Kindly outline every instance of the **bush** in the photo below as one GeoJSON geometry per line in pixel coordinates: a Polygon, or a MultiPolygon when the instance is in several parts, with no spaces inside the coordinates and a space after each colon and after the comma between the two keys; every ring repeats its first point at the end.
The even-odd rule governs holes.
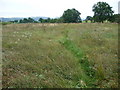
{"type": "Polygon", "coordinates": [[[12,22],[1,22],[2,25],[12,24],[12,22]]]}

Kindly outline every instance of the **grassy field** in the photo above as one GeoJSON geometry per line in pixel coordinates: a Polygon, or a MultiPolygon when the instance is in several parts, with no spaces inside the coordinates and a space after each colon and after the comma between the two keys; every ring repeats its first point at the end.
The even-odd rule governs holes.
{"type": "Polygon", "coordinates": [[[118,66],[118,25],[116,24],[85,23],[79,24],[41,24],[38,23],[34,24],[8,24],[2,26],[3,30],[2,29],[3,37],[2,41],[3,69],[3,87],[16,88],[72,88],[94,88],[98,87],[105,88],[114,88],[118,87],[118,72],[117,74],[118,66]]]}

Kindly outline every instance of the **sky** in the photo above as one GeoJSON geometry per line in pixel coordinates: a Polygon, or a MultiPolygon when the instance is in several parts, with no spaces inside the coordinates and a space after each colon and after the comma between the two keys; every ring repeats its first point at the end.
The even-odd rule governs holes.
{"type": "Polygon", "coordinates": [[[113,7],[112,9],[115,13],[116,15],[118,12],[118,3],[120,0],[0,0],[0,17],[33,17],[40,16],[54,18],[62,16],[62,15],[65,10],[74,8],[80,12],[82,14],[80,15],[82,19],[85,19],[87,15],[88,16],[92,16],[94,15],[94,11],[93,13],[92,10],[93,5],[100,1],[106,2],[112,7],[113,7]]]}

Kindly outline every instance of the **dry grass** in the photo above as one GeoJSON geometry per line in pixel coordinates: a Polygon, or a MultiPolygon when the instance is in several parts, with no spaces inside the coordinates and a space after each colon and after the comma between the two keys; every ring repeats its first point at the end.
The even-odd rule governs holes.
{"type": "Polygon", "coordinates": [[[86,24],[46,24],[42,25],[42,24],[37,23],[35,24],[13,24],[3,25],[3,40],[2,44],[3,48],[2,50],[3,60],[3,87],[30,88],[39,87],[43,88],[48,87],[56,88],[54,87],[65,88],[72,88],[97,87],[101,87],[105,88],[108,87],[112,87],[113,88],[118,87],[118,75],[117,71],[118,67],[117,65],[118,59],[118,28],[117,24],[101,24],[93,23],[95,24],[90,23],[86,24]],[[81,60],[81,56],[76,56],[75,54],[76,52],[80,52],[82,50],[90,65],[94,70],[96,74],[95,75],[95,76],[90,77],[86,75],[86,71],[87,69],[92,70],[88,68],[88,64],[82,65],[79,60],[81,60]],[[60,43],[61,40],[64,41],[63,39],[68,40],[72,43],[64,44],[66,45],[60,43]],[[90,79],[94,78],[94,80],[93,81],[90,79]],[[91,81],[86,81],[86,80],[90,80],[91,81]],[[70,45],[72,44],[72,48],[70,45]],[[68,49],[65,47],[69,47],[68,49]]]}

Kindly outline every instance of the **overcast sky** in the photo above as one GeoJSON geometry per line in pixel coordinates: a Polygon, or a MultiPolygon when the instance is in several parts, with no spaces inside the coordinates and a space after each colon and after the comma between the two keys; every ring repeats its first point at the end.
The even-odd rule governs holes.
{"type": "Polygon", "coordinates": [[[120,0],[0,0],[0,17],[25,17],[40,16],[49,17],[53,18],[62,16],[63,12],[68,9],[74,8],[78,10],[81,14],[81,18],[86,18],[86,16],[93,16],[94,13],[92,11],[92,6],[96,3],[100,1],[102,1],[106,2],[112,7],[113,7],[112,9],[117,15],[118,11],[118,3],[120,0]]]}

